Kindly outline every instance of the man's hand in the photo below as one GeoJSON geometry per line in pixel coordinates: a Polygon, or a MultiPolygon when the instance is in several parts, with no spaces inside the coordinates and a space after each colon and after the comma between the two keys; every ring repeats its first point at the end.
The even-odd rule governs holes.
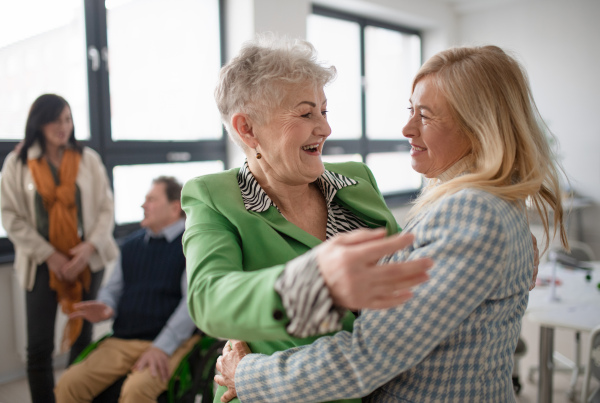
{"type": "Polygon", "coordinates": [[[133,366],[133,370],[140,371],[149,366],[150,373],[154,377],[160,376],[165,383],[169,378],[169,369],[168,365],[169,361],[169,356],[162,350],[155,346],[151,346],[144,352],[133,366]]]}
{"type": "Polygon", "coordinates": [[[101,302],[94,300],[90,301],[85,301],[73,304],[73,308],[76,310],[70,314],[69,317],[71,319],[79,318],[83,318],[87,320],[92,323],[96,323],[105,320],[110,319],[114,314],[114,310],[107,305],[101,302]]]}
{"type": "Polygon", "coordinates": [[[69,258],[60,252],[56,251],[47,258],[46,263],[49,270],[53,272],[59,281],[65,281],[64,274],[63,276],[64,267],[69,263],[69,258]]]}
{"type": "Polygon", "coordinates": [[[62,273],[66,281],[73,282],[86,267],[92,254],[96,251],[94,245],[89,242],[82,242],[70,250],[72,257],[63,268],[62,273]]]}
{"type": "Polygon", "coordinates": [[[433,266],[433,262],[429,257],[406,262],[395,262],[383,264],[378,264],[380,259],[410,245],[414,239],[412,234],[395,235],[387,237],[384,229],[377,230],[357,230],[350,233],[338,235],[318,246],[317,258],[319,269],[336,305],[354,310],[361,309],[386,309],[399,305],[412,297],[411,288],[429,279],[426,271],[433,266]]]}

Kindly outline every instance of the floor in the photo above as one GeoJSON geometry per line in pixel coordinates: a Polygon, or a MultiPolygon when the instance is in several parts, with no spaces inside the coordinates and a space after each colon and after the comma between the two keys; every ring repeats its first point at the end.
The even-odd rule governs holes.
{"type": "MultiPolygon", "coordinates": [[[[529,369],[537,364],[538,356],[538,344],[539,330],[535,324],[529,323],[526,318],[523,323],[522,336],[527,345],[527,350],[525,356],[519,361],[520,376],[522,387],[521,391],[517,398],[517,403],[537,403],[537,385],[535,382],[537,378],[537,373],[534,374],[533,383],[528,380],[528,375],[529,369]]],[[[0,403],[30,403],[27,384],[25,379],[15,381],[0,385],[0,403]]],[[[553,403],[571,403],[566,393],[568,389],[570,380],[570,374],[556,372],[554,378],[554,386],[553,403]]],[[[557,350],[567,357],[572,358],[573,356],[574,337],[572,332],[564,330],[557,330],[555,333],[555,346],[557,350]]],[[[582,375],[577,382],[576,394],[574,402],[580,402],[582,379],[582,375]]],[[[585,347],[588,340],[587,334],[582,334],[582,357],[586,357],[588,353],[585,347]]],[[[592,381],[591,387],[598,387],[599,383],[592,381]]],[[[57,371],[56,376],[58,379],[62,371],[57,371]]]]}

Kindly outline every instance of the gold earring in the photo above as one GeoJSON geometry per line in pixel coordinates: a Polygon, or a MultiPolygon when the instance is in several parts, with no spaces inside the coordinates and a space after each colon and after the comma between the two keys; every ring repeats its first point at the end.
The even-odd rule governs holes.
{"type": "Polygon", "coordinates": [[[259,159],[263,158],[262,157],[261,153],[259,152],[256,153],[256,158],[259,159]]]}

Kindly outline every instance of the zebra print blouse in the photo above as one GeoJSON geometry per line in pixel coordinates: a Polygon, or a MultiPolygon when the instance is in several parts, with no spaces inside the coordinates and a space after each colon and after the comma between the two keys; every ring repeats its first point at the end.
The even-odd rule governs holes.
{"type": "MultiPolygon", "coordinates": [[[[305,337],[317,333],[331,332],[341,329],[341,319],[347,310],[335,306],[318,268],[316,258],[313,253],[309,252],[289,262],[275,284],[275,289],[280,295],[290,322],[287,327],[287,332],[297,337],[305,337]]],[[[336,202],[334,198],[338,190],[357,183],[354,179],[326,170],[315,182],[323,194],[326,201],[328,214],[326,234],[326,240],[338,234],[351,231],[360,228],[369,228],[366,224],[347,209],[336,202]]],[[[240,170],[237,178],[246,210],[256,212],[263,212],[272,206],[278,208],[262,188],[250,170],[246,161],[240,170]]]]}

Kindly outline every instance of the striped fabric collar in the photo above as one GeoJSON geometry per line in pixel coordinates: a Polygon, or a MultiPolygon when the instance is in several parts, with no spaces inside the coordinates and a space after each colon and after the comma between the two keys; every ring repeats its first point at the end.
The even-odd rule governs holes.
{"type": "MultiPolygon", "coordinates": [[[[263,212],[272,206],[277,207],[262,188],[251,172],[246,160],[237,175],[238,182],[246,210],[256,212],[263,212]]],[[[325,198],[328,205],[331,203],[337,191],[345,187],[358,184],[358,182],[352,179],[331,171],[325,170],[323,174],[315,181],[325,198]]]]}

